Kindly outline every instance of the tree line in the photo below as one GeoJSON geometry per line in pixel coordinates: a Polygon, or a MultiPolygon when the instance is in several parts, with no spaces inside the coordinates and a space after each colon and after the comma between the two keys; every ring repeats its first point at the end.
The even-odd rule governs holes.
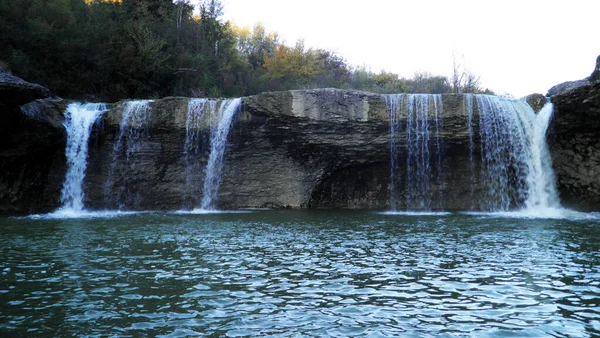
{"type": "Polygon", "coordinates": [[[235,97],[250,95],[265,91],[327,87],[363,90],[378,93],[409,93],[490,92],[479,87],[479,78],[467,72],[457,73],[456,68],[452,78],[416,72],[412,78],[405,78],[393,73],[382,71],[376,74],[365,67],[353,67],[341,56],[330,50],[307,48],[301,40],[292,46],[286,45],[276,33],[267,31],[261,24],[251,27],[239,27],[223,20],[223,4],[218,0],[203,0],[195,9],[188,1],[156,0],[11,0],[0,2],[0,66],[27,80],[45,85],[59,96],[89,100],[115,101],[126,98],[155,98],[168,96],[235,97]]]}

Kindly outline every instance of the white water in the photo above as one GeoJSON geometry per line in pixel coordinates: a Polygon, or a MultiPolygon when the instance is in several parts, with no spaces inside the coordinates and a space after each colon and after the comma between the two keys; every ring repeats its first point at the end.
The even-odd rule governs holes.
{"type": "Polygon", "coordinates": [[[105,196],[105,205],[121,209],[126,201],[136,201],[136,196],[132,196],[130,189],[129,175],[134,169],[137,164],[135,160],[132,159],[132,155],[140,151],[142,143],[150,117],[151,107],[149,104],[154,101],[148,100],[140,100],[136,101],[128,101],[123,109],[120,127],[119,134],[113,148],[112,158],[113,158],[106,183],[104,188],[105,196]]]}
{"type": "MultiPolygon", "coordinates": [[[[440,118],[442,111],[442,104],[441,95],[414,94],[383,95],[388,108],[390,123],[390,154],[391,158],[390,187],[390,205],[395,211],[400,203],[404,205],[410,210],[430,210],[432,206],[432,197],[436,194],[432,190],[432,184],[443,185],[442,159],[443,149],[439,134],[441,129],[440,118]],[[403,130],[400,116],[406,116],[406,124],[404,129],[406,136],[404,141],[400,136],[403,130]],[[405,166],[401,165],[402,144],[406,144],[405,156],[406,154],[405,166]],[[433,144],[432,138],[435,138],[435,152],[433,155],[430,149],[430,143],[433,144]],[[398,190],[403,183],[405,194],[400,197],[398,190]],[[405,170],[405,181],[401,182],[402,170],[405,170]],[[429,119],[433,120],[434,124],[430,126],[429,119]]],[[[441,203],[443,195],[440,188],[438,199],[441,203]]],[[[444,205],[438,205],[440,209],[444,205]]]]}
{"type": "MultiPolygon", "coordinates": [[[[546,132],[552,113],[552,103],[548,104],[536,115],[529,105],[522,101],[486,95],[465,95],[463,105],[467,120],[466,127],[469,134],[470,185],[471,208],[504,215],[508,217],[562,217],[565,211],[560,205],[550,156],[546,142],[546,132]],[[476,103],[479,121],[479,150],[474,147],[475,142],[473,120],[475,104],[476,103]],[[479,190],[485,193],[478,198],[475,194],[476,184],[481,184],[479,190]],[[476,156],[480,156],[481,163],[479,171],[475,171],[476,156]]],[[[439,208],[443,210],[443,197],[444,175],[441,156],[445,153],[439,137],[440,127],[441,95],[384,95],[389,110],[391,166],[390,181],[390,203],[393,211],[386,214],[397,214],[396,205],[404,204],[409,213],[432,210],[433,184],[441,188],[438,196],[441,202],[439,208]],[[400,135],[402,130],[400,114],[406,114],[406,149],[402,149],[400,135]],[[404,196],[400,196],[400,182],[405,168],[404,196]],[[433,136],[437,147],[437,158],[433,157],[431,148],[433,136]],[[399,165],[402,150],[406,155],[406,167],[399,165]],[[405,198],[403,203],[397,203],[399,198],[405,198]],[[435,126],[427,120],[435,120],[435,126]],[[438,168],[437,174],[431,167],[438,168]]]]}
{"type": "Polygon", "coordinates": [[[194,209],[192,210],[180,210],[172,212],[173,214],[192,215],[208,215],[231,214],[239,214],[250,213],[254,211],[254,210],[249,209],[233,210],[226,210],[204,209],[194,209]]]}
{"type": "Polygon", "coordinates": [[[149,121],[151,108],[149,104],[153,101],[147,100],[140,100],[138,101],[128,101],[123,112],[118,139],[114,146],[114,151],[118,152],[124,149],[128,160],[130,155],[140,150],[141,140],[146,127],[149,121]]]}
{"type": "Polygon", "coordinates": [[[222,178],[223,160],[227,143],[227,139],[233,117],[238,112],[241,102],[241,98],[222,101],[219,108],[219,120],[216,128],[211,129],[211,149],[207,165],[205,171],[205,176],[203,190],[203,197],[201,205],[201,210],[214,210],[218,192],[222,178]]]}
{"type": "Polygon", "coordinates": [[[431,175],[430,152],[429,147],[430,135],[428,119],[429,107],[429,99],[430,95],[419,94],[415,95],[408,95],[407,100],[407,125],[406,129],[407,137],[407,161],[406,170],[407,174],[406,183],[406,204],[409,209],[429,209],[431,201],[430,196],[430,185],[431,175]]]}
{"type": "Polygon", "coordinates": [[[210,128],[210,122],[217,113],[217,101],[204,98],[195,98],[189,100],[187,109],[186,132],[186,138],[184,146],[184,156],[185,168],[184,172],[185,178],[185,186],[183,190],[184,207],[192,207],[199,205],[202,189],[201,184],[203,181],[203,166],[201,166],[201,158],[203,153],[209,145],[207,141],[202,137],[202,130],[210,128]]]}
{"type": "Polygon", "coordinates": [[[77,211],[69,209],[63,209],[61,208],[52,213],[46,214],[35,214],[26,217],[33,219],[81,219],[104,218],[113,218],[127,216],[136,214],[147,213],[151,213],[151,211],[125,211],[111,210],[91,211],[85,210],[77,211]]]}
{"type": "Polygon", "coordinates": [[[475,202],[474,200],[475,192],[475,179],[474,154],[473,129],[473,100],[474,102],[473,94],[464,94],[464,109],[466,110],[467,120],[467,128],[469,135],[469,150],[470,172],[470,185],[469,189],[470,197],[471,201],[470,210],[473,210],[475,202]]]}
{"type": "Polygon", "coordinates": [[[67,171],[61,193],[61,200],[62,206],[54,214],[72,215],[84,212],[84,194],[83,183],[87,167],[88,143],[91,130],[93,125],[104,112],[108,110],[107,105],[102,103],[70,103],[65,112],[65,120],[63,124],[66,130],[67,136],[67,141],[65,154],[67,159],[67,171]]]}
{"type": "Polygon", "coordinates": [[[546,133],[553,111],[553,105],[549,101],[540,111],[537,115],[535,113],[530,120],[531,157],[531,161],[528,162],[528,174],[527,178],[528,188],[528,197],[525,203],[526,209],[530,210],[543,209],[556,209],[561,208],[555,183],[555,176],[552,167],[552,160],[548,148],[546,140],[546,133]]]}
{"type": "Polygon", "coordinates": [[[401,131],[401,127],[399,123],[399,115],[401,111],[403,102],[403,95],[384,95],[383,97],[389,112],[390,134],[390,188],[389,186],[390,194],[390,205],[392,210],[397,210],[398,206],[398,198],[396,190],[400,183],[401,175],[398,174],[400,163],[398,156],[399,152],[398,149],[398,145],[401,141],[399,140],[401,131]]]}
{"type": "Polygon", "coordinates": [[[538,215],[542,217],[560,218],[565,211],[560,205],[551,160],[546,141],[546,133],[553,110],[552,103],[547,103],[539,113],[535,114],[531,107],[523,101],[512,100],[489,96],[478,95],[477,99],[480,116],[480,127],[482,158],[483,166],[482,175],[489,188],[489,198],[485,209],[495,212],[509,213],[516,213],[525,217],[534,217],[538,215]],[[511,180],[511,174],[517,178],[511,180]]]}
{"type": "Polygon", "coordinates": [[[452,213],[448,212],[444,212],[424,211],[388,211],[384,212],[379,212],[377,213],[381,215],[396,216],[417,216],[415,217],[424,216],[443,216],[452,215],[452,213]]]}
{"type": "Polygon", "coordinates": [[[524,102],[500,97],[485,95],[476,95],[477,106],[479,114],[479,125],[481,165],[480,178],[486,189],[486,194],[479,204],[480,209],[490,211],[506,211],[523,203],[526,198],[527,190],[527,184],[525,180],[527,173],[527,164],[531,159],[530,141],[526,132],[529,127],[524,121],[528,114],[534,114],[530,107],[524,102]]]}

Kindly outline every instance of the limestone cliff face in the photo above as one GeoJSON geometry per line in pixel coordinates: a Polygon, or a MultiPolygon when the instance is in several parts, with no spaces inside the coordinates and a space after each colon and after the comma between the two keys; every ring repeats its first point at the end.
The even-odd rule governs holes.
{"type": "MultiPolygon", "coordinates": [[[[387,108],[384,99],[379,95],[364,92],[329,89],[265,93],[244,98],[241,110],[234,120],[227,145],[223,175],[217,203],[219,208],[270,207],[315,208],[375,208],[384,209],[389,207],[390,163],[390,127],[387,108]]],[[[201,131],[201,151],[192,163],[186,163],[184,148],[186,133],[187,98],[167,98],[150,103],[150,117],[147,124],[139,134],[139,147],[135,153],[126,156],[123,149],[116,149],[124,103],[106,113],[95,129],[90,142],[88,173],[85,181],[86,205],[91,208],[158,209],[175,209],[197,207],[202,196],[203,169],[209,156],[208,140],[210,132],[207,127],[201,131]],[[188,167],[194,167],[191,181],[188,167]]],[[[434,203],[448,209],[469,209],[471,205],[471,167],[469,163],[469,137],[462,95],[445,95],[440,130],[444,145],[443,167],[435,170],[450,173],[446,180],[433,188],[444,201],[434,203]]],[[[437,157],[432,144],[430,157],[437,157]]],[[[478,120],[474,118],[475,128],[478,120]]]]}
{"type": "MultiPolygon", "coordinates": [[[[227,166],[224,187],[228,193],[221,195],[221,201],[226,205],[242,205],[255,202],[255,206],[281,206],[323,208],[371,208],[386,209],[390,207],[390,123],[385,102],[382,96],[363,92],[325,89],[261,94],[247,99],[239,123],[234,130],[230,156],[231,161],[240,163],[227,166]]],[[[463,190],[470,175],[463,171],[468,170],[468,134],[462,96],[446,95],[443,100],[444,104],[441,135],[446,140],[445,149],[453,149],[444,160],[445,170],[449,171],[452,165],[456,178],[445,182],[443,187],[433,187],[447,190],[445,208],[468,208],[463,190]]],[[[433,143],[430,157],[435,158],[433,143]]],[[[405,140],[405,133],[398,137],[405,140]]]]}
{"type": "MultiPolygon", "coordinates": [[[[334,208],[390,209],[390,120],[384,96],[371,93],[330,89],[264,93],[243,99],[241,109],[234,119],[229,135],[221,184],[216,205],[222,209],[251,207],[334,208]]],[[[126,125],[134,135],[120,135],[123,113],[128,102],[117,102],[95,125],[90,138],[87,176],[84,182],[85,204],[88,209],[125,209],[150,210],[191,208],[198,207],[203,194],[204,167],[208,161],[210,130],[208,124],[198,125],[198,152],[191,156],[185,151],[188,98],[174,97],[150,102],[147,120],[126,125]],[[124,146],[133,140],[136,144],[133,150],[124,146]]],[[[61,187],[66,165],[64,154],[66,136],[62,122],[66,101],[45,100],[21,108],[15,107],[1,115],[0,134],[0,213],[33,213],[50,211],[59,207],[61,187]]],[[[600,210],[599,158],[598,135],[600,91],[597,84],[576,89],[568,94],[553,97],[556,113],[548,135],[562,199],[567,206],[600,210]]],[[[469,130],[465,96],[444,94],[440,102],[440,118],[436,127],[437,137],[429,140],[431,209],[466,210],[474,208],[487,192],[476,173],[482,171],[479,134],[479,115],[475,104],[469,130]]],[[[398,149],[395,196],[405,195],[407,156],[406,131],[401,128],[396,133],[398,149]]],[[[394,205],[400,210],[407,207],[401,197],[394,205]]],[[[406,116],[398,116],[400,125],[406,125],[406,116]]],[[[435,117],[431,114],[427,117],[432,128],[435,117]]]]}
{"type": "Polygon", "coordinates": [[[561,199],[563,205],[577,209],[590,210],[600,210],[600,81],[589,85],[576,88],[564,94],[553,96],[554,114],[548,133],[548,140],[561,199]]]}
{"type": "MultiPolygon", "coordinates": [[[[266,93],[243,99],[242,109],[233,122],[226,151],[223,177],[217,205],[221,208],[260,207],[291,207],[295,208],[318,207],[384,207],[387,203],[387,188],[389,173],[389,128],[385,104],[377,94],[326,89],[322,90],[266,93]],[[336,182],[340,173],[352,179],[336,182]]],[[[127,163],[113,161],[115,154],[114,145],[118,137],[123,104],[106,114],[92,136],[86,188],[87,205],[93,208],[118,207],[129,209],[175,209],[197,207],[202,195],[203,170],[209,155],[208,139],[210,132],[207,127],[201,131],[201,151],[194,164],[196,170],[190,183],[187,175],[184,150],[188,98],[168,98],[150,103],[151,117],[140,142],[140,148],[127,163]]]]}

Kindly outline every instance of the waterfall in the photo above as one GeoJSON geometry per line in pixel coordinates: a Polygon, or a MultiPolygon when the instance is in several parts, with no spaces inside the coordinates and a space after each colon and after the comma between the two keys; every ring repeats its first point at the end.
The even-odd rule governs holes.
{"type": "Polygon", "coordinates": [[[560,209],[560,207],[551,160],[546,141],[546,133],[553,109],[552,103],[547,103],[537,115],[527,103],[521,100],[513,100],[491,96],[477,95],[477,100],[480,119],[480,128],[482,163],[482,177],[488,188],[488,197],[482,209],[493,211],[506,211],[510,209],[520,209],[529,213],[542,212],[546,213],[551,209],[560,209]]]}
{"type": "Polygon", "coordinates": [[[487,188],[486,193],[480,204],[480,209],[492,211],[506,211],[519,205],[525,201],[527,188],[526,176],[527,164],[530,158],[530,143],[527,137],[526,130],[523,119],[529,112],[534,113],[525,102],[487,95],[476,95],[480,124],[480,139],[481,169],[480,176],[482,181],[487,188]]]}
{"type": "Polygon", "coordinates": [[[470,209],[473,210],[474,208],[475,184],[475,168],[473,158],[474,160],[474,153],[473,130],[473,94],[464,94],[464,109],[466,110],[467,120],[467,128],[469,136],[469,152],[470,174],[469,193],[471,202],[470,209]]]}
{"type": "Polygon", "coordinates": [[[406,204],[409,209],[429,209],[431,200],[430,197],[430,186],[431,172],[429,143],[430,139],[428,118],[429,96],[420,94],[418,95],[408,95],[406,131],[407,137],[407,155],[406,204]]]}
{"type": "Polygon", "coordinates": [[[219,187],[222,179],[222,174],[224,155],[227,142],[227,138],[234,115],[240,110],[241,98],[222,101],[219,108],[218,115],[219,120],[216,127],[211,127],[211,137],[210,141],[211,147],[209,158],[205,171],[205,176],[203,188],[203,197],[201,205],[201,210],[214,210],[219,187]]]}
{"type": "MultiPolygon", "coordinates": [[[[410,210],[430,210],[432,206],[432,196],[438,195],[438,201],[442,202],[443,171],[441,170],[443,149],[439,132],[441,128],[440,119],[442,112],[442,104],[441,95],[413,94],[396,94],[394,95],[385,95],[384,99],[388,108],[390,123],[390,153],[391,161],[390,204],[394,210],[402,203],[410,210]],[[402,181],[400,171],[402,158],[405,162],[404,199],[400,201],[399,193],[402,181]],[[405,139],[401,138],[402,126],[404,115],[406,125],[404,129],[405,139]],[[400,154],[401,146],[405,142],[406,148],[405,154],[400,154]],[[432,142],[432,134],[435,141],[435,149],[430,149],[432,142]],[[430,119],[434,121],[430,127],[430,119]],[[437,186],[436,191],[433,190],[435,184],[437,186]]],[[[442,208],[442,204],[437,207],[442,208]]]]}
{"type": "MultiPolygon", "coordinates": [[[[552,112],[552,104],[548,103],[537,116],[526,102],[494,96],[465,94],[462,102],[469,140],[468,156],[470,172],[468,192],[471,202],[471,209],[499,212],[514,210],[526,211],[560,209],[552,166],[545,135],[552,112]],[[476,125],[474,119],[478,119],[478,130],[474,130],[476,125]]],[[[443,197],[446,186],[443,160],[445,144],[439,133],[442,129],[441,118],[443,112],[441,95],[411,94],[383,95],[388,110],[390,125],[390,204],[392,211],[403,205],[407,210],[427,211],[433,208],[444,209],[443,197]]]]}
{"type": "Polygon", "coordinates": [[[184,156],[185,168],[184,173],[185,177],[184,198],[184,203],[187,207],[199,205],[199,196],[202,190],[200,185],[203,180],[203,167],[201,162],[201,158],[205,149],[208,144],[208,140],[204,141],[202,130],[210,129],[210,122],[217,113],[217,101],[204,98],[195,98],[189,100],[187,109],[186,132],[186,137],[184,147],[184,156]]]}
{"type": "Polygon", "coordinates": [[[398,200],[399,198],[397,190],[401,183],[401,175],[399,175],[400,165],[398,148],[401,141],[400,140],[401,126],[399,122],[399,113],[401,112],[404,95],[384,95],[383,97],[389,110],[390,138],[390,204],[392,210],[398,210],[398,200]]]}
{"type": "Polygon", "coordinates": [[[136,167],[137,163],[133,155],[140,151],[149,121],[150,117],[151,108],[149,104],[152,100],[140,100],[136,101],[127,101],[123,110],[119,133],[117,139],[114,143],[112,157],[113,158],[105,187],[105,205],[117,205],[120,210],[126,201],[136,201],[137,197],[132,195],[131,188],[133,185],[130,175],[136,167]],[[117,187],[116,192],[115,190],[115,184],[117,187]]]}
{"type": "Polygon", "coordinates": [[[525,204],[527,210],[536,210],[559,209],[561,208],[556,187],[554,172],[552,168],[552,162],[546,140],[546,133],[553,111],[553,105],[549,101],[536,116],[535,113],[530,121],[531,130],[532,131],[531,140],[531,150],[532,148],[531,160],[528,164],[528,173],[527,177],[528,191],[528,197],[525,204]]]}
{"type": "Polygon", "coordinates": [[[141,140],[144,134],[146,125],[148,124],[151,110],[149,103],[153,101],[145,100],[138,101],[131,101],[127,102],[125,107],[120,125],[120,129],[117,141],[114,146],[114,151],[117,152],[124,150],[128,160],[131,155],[140,150],[141,144],[141,140]]]}
{"type": "Polygon", "coordinates": [[[63,212],[67,211],[72,212],[80,212],[84,210],[84,196],[83,183],[85,176],[87,166],[88,142],[92,127],[101,115],[108,110],[107,105],[102,103],[70,103],[65,112],[65,120],[63,124],[66,130],[67,136],[67,141],[65,153],[67,160],[67,171],[61,193],[61,200],[62,206],[59,210],[63,212]]]}

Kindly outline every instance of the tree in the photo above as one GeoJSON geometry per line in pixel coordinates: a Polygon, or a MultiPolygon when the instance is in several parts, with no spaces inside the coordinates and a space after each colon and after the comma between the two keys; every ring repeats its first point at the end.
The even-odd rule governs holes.
{"type": "Polygon", "coordinates": [[[480,86],[480,77],[475,75],[471,72],[463,65],[464,61],[464,56],[460,58],[463,61],[458,61],[455,55],[453,53],[453,69],[451,81],[452,92],[456,94],[461,93],[480,93],[484,91],[480,86]]]}
{"type": "Polygon", "coordinates": [[[270,79],[274,80],[273,82],[281,85],[285,88],[304,86],[319,73],[320,69],[319,59],[316,53],[311,49],[305,50],[303,40],[299,40],[293,48],[288,47],[282,44],[276,47],[274,51],[274,55],[265,58],[264,66],[270,79]]]}

